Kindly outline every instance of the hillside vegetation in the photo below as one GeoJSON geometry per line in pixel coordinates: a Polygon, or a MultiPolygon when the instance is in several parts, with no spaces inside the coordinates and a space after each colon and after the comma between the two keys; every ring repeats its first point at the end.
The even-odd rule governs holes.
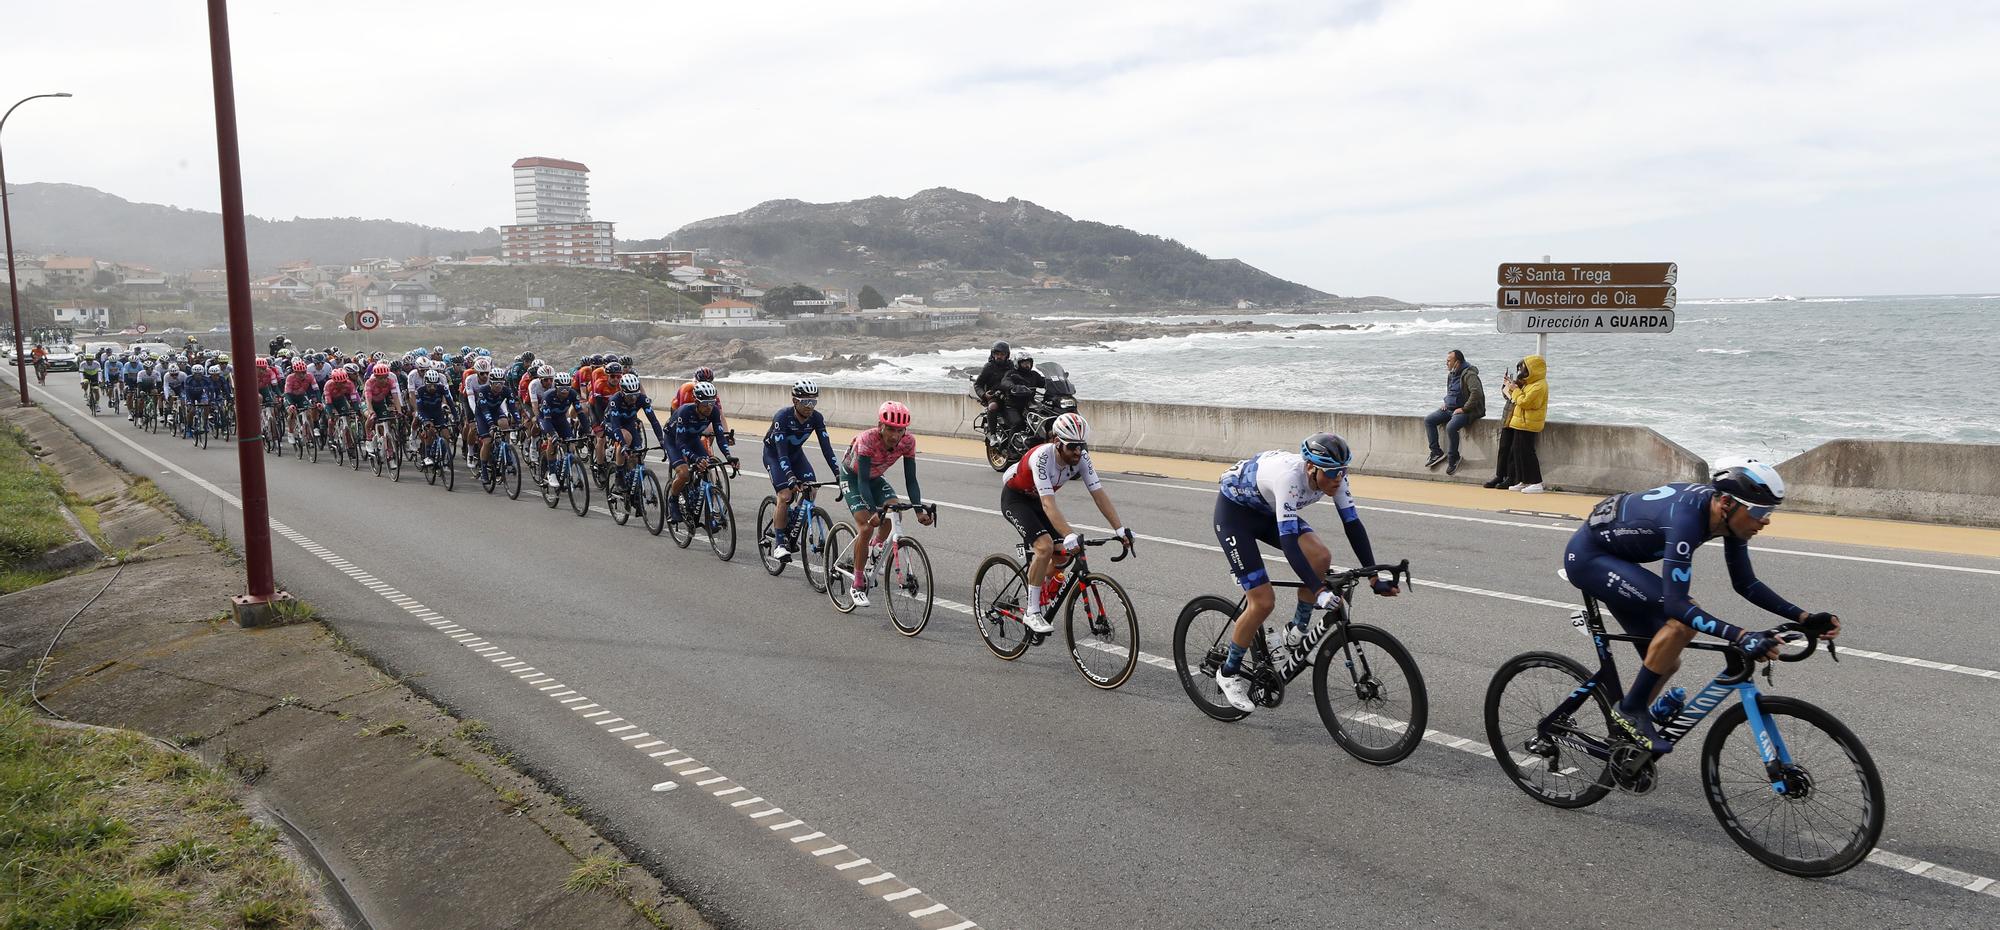
{"type": "Polygon", "coordinates": [[[699,303],[663,282],[634,273],[600,269],[547,266],[446,266],[432,284],[449,306],[493,306],[526,309],[530,297],[544,298],[546,310],[595,316],[600,313],[619,318],[640,319],[670,319],[699,315],[699,303]]]}
{"type": "Polygon", "coordinates": [[[1057,276],[1078,289],[1108,289],[1112,297],[1132,302],[1189,302],[1220,306],[1243,298],[1265,305],[1300,304],[1332,296],[1279,278],[1235,259],[1212,259],[1176,241],[1104,223],[1077,220],[1030,202],[1013,198],[1001,203],[947,188],[933,188],[907,198],[879,197],[834,204],[813,204],[795,200],[769,201],[738,214],[696,221],[663,240],[622,244],[625,249],[705,247],[790,279],[858,287],[866,283],[924,292],[965,283],[987,289],[1030,288],[1037,277],[1057,276]]]}
{"type": "MultiPolygon", "coordinates": [[[[57,252],[146,265],[171,273],[224,266],[220,214],[131,201],[84,186],[54,183],[13,184],[12,209],[16,248],[29,252],[57,252]]],[[[346,264],[372,257],[400,258],[499,248],[499,232],[491,228],[476,232],[443,229],[396,221],[352,218],[305,218],[277,221],[247,217],[246,234],[252,267],[266,270],[288,261],[309,260],[321,264],[346,264]]]]}

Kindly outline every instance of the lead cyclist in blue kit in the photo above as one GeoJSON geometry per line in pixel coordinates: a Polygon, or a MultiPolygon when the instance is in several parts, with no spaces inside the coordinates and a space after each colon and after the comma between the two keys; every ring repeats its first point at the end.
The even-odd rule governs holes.
{"type": "Polygon", "coordinates": [[[1709,483],[1672,483],[1641,492],[1620,493],[1600,502],[1568,543],[1563,563],[1570,583],[1600,600],[1628,634],[1652,637],[1641,649],[1644,663],[1611,718],[1623,735],[1659,754],[1673,749],[1655,730],[1656,719],[1670,718],[1685,697],[1681,689],[1659,694],[1680,666],[1680,654],[1699,631],[1728,640],[1747,656],[1762,661],[1776,655],[1779,643],[1773,631],[1751,631],[1715,618],[1690,597],[1693,553],[1708,540],[1720,537],[1733,589],[1752,604],[1791,621],[1832,624],[1822,638],[1834,639],[1841,628],[1837,617],[1828,613],[1807,613],[1758,580],[1751,566],[1748,541],[1769,524],[1773,511],[1784,501],[1785,484],[1773,467],[1751,459],[1714,470],[1709,483]],[[1635,563],[1662,560],[1665,579],[1635,563]]]}

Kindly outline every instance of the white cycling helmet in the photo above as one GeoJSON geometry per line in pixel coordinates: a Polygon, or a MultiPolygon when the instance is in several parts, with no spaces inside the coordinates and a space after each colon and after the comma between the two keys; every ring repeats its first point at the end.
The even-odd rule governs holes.
{"type": "Polygon", "coordinates": [[[554,368],[546,364],[542,364],[536,370],[536,378],[549,378],[554,376],[555,372],[554,368]]]}
{"type": "Polygon", "coordinates": [[[815,398],[819,396],[820,390],[816,382],[810,379],[799,379],[792,387],[792,398],[815,398]]]}
{"type": "Polygon", "coordinates": [[[490,357],[484,356],[480,356],[475,360],[474,369],[476,373],[490,373],[492,368],[492,362],[490,357]]]}
{"type": "Polygon", "coordinates": [[[717,388],[712,382],[704,381],[697,381],[694,386],[692,394],[697,403],[711,403],[715,401],[718,395],[717,388]]]}
{"type": "Polygon", "coordinates": [[[627,393],[640,391],[640,379],[637,374],[627,373],[621,376],[619,383],[621,389],[627,393]]]}
{"type": "Polygon", "coordinates": [[[1091,432],[1088,423],[1078,413],[1066,413],[1056,418],[1051,427],[1051,435],[1057,441],[1063,443],[1081,443],[1086,445],[1090,442],[1091,432]]]}
{"type": "Polygon", "coordinates": [[[568,371],[559,371],[554,374],[555,385],[559,387],[567,387],[572,385],[574,378],[573,374],[568,371]]]}
{"type": "Polygon", "coordinates": [[[207,370],[207,373],[214,375],[219,375],[224,371],[220,365],[210,365],[207,370]]]}
{"type": "Polygon", "coordinates": [[[427,383],[442,385],[446,380],[443,373],[434,369],[425,370],[424,378],[427,383]]]}

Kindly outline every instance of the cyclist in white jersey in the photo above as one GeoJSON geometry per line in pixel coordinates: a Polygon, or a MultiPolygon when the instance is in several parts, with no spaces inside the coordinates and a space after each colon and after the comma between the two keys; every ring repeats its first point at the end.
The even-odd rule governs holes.
{"type": "Polygon", "coordinates": [[[1124,527],[1088,456],[1089,427],[1081,416],[1072,412],[1056,418],[1049,430],[1054,441],[1036,446],[1005,471],[1000,509],[1034,553],[1029,566],[1023,624],[1037,633],[1051,633],[1054,625],[1042,616],[1041,587],[1054,567],[1056,542],[1059,538],[1065,556],[1081,546],[1081,535],[1067,521],[1055,499],[1056,492],[1070,479],[1081,479],[1104,518],[1127,544],[1133,540],[1131,531],[1124,527]]]}

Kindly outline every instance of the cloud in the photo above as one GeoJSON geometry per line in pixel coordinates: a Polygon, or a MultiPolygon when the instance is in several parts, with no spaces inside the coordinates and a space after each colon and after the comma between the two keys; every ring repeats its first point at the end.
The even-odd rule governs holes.
{"type": "MultiPolygon", "coordinates": [[[[742,2],[718,8],[612,3],[350,3],[329,7],[268,2],[232,4],[248,204],[264,215],[365,215],[475,228],[511,220],[508,163],[526,153],[576,158],[593,167],[593,210],[634,239],[777,197],[832,201],[946,185],[1157,233],[1336,292],[1479,297],[1495,263],[1562,248],[1568,257],[1676,259],[1712,292],[1824,291],[1823,280],[1876,290],[1996,288],[1983,262],[1960,263],[1967,242],[1992,246],[1991,207],[2000,207],[2000,10],[1984,3],[1936,3],[1893,10],[1858,2],[1696,3],[1661,9],[1586,3],[1385,2],[1352,4],[1137,2],[975,4],[742,2]],[[1819,254],[1792,249],[1806,218],[1853,227],[1819,254]],[[1905,203],[1975,204],[1913,227],[1905,203]],[[1749,257],[1710,258],[1719,274],[1704,278],[1692,260],[1725,239],[1749,257]],[[1886,253],[1913,263],[1856,276],[1855,262],[1886,253]]],[[[14,179],[75,181],[137,199],[215,206],[205,21],[192,5],[81,1],[12,13],[0,86],[73,90],[76,100],[31,103],[8,128],[14,179]]]]}

